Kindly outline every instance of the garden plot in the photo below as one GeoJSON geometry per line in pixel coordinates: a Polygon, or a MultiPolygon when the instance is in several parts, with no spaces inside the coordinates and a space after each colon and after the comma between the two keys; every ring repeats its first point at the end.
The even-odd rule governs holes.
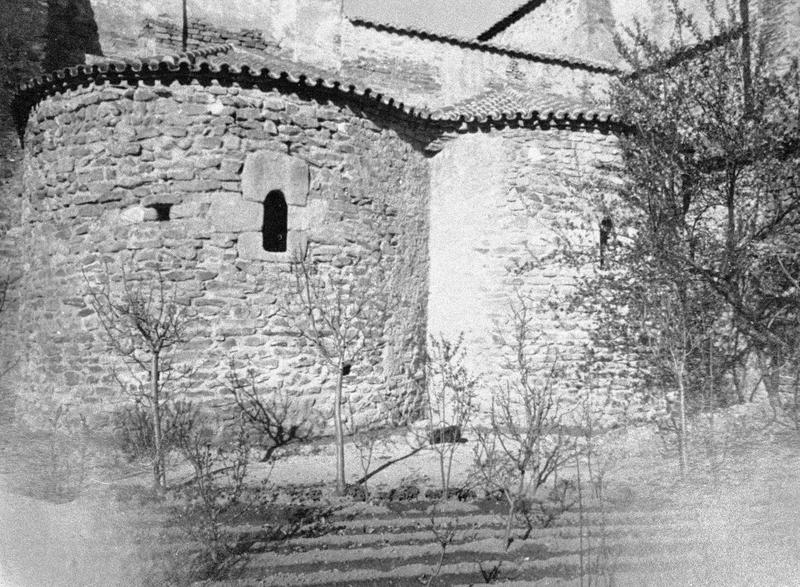
{"type": "MultiPolygon", "coordinates": [[[[764,435],[744,448],[737,448],[716,471],[700,468],[683,482],[678,478],[676,459],[661,456],[657,438],[629,435],[638,442],[607,474],[601,500],[587,484],[581,503],[549,503],[558,513],[523,539],[523,528],[516,525],[507,548],[504,539],[506,509],[502,499],[476,489],[443,502],[436,498],[436,460],[425,450],[374,479],[368,502],[333,495],[324,446],[285,457],[272,473],[273,493],[267,506],[244,515],[227,531],[251,540],[225,578],[203,583],[225,585],[445,585],[486,583],[598,585],[610,582],[627,585],[727,584],[798,584],[800,569],[795,557],[800,541],[796,527],[800,501],[797,447],[792,438],[764,435]],[[302,471],[304,484],[291,484],[283,477],[293,471],[302,471]],[[267,525],[284,533],[264,533],[267,525]]],[[[75,500],[59,505],[8,493],[3,502],[2,580],[9,585],[92,585],[185,584],[198,546],[168,499],[155,498],[146,488],[147,476],[141,474],[107,485],[94,481],[75,500]]],[[[453,485],[469,481],[469,442],[459,449],[453,485]]],[[[254,480],[267,471],[255,467],[254,480]]],[[[14,476],[6,469],[6,482],[14,476]]]]}

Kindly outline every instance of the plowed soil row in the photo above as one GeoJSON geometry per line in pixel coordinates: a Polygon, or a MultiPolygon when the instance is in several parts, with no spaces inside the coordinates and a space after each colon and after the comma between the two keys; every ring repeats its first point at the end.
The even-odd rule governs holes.
{"type": "MultiPolygon", "coordinates": [[[[226,578],[202,583],[209,585],[356,585],[464,585],[485,583],[491,570],[498,569],[494,582],[521,585],[706,585],[800,585],[800,452],[797,435],[767,433],[750,437],[710,457],[697,450],[690,474],[682,480],[673,454],[664,454],[652,437],[646,449],[639,440],[608,461],[603,499],[594,498],[595,486],[584,484],[582,507],[575,503],[547,527],[534,529],[528,539],[522,540],[518,529],[508,549],[504,540],[504,502],[486,498],[442,503],[430,499],[360,502],[334,497],[326,482],[291,489],[284,479],[272,479],[294,498],[292,507],[335,503],[337,508],[322,532],[278,541],[258,541],[226,578]],[[435,529],[452,528],[453,532],[438,569],[442,551],[435,529]]],[[[147,585],[180,584],[193,568],[198,544],[164,503],[147,497],[145,475],[106,485],[96,481],[75,500],[56,505],[8,493],[0,513],[5,532],[0,547],[0,585],[147,585]]],[[[254,514],[232,529],[243,536],[261,531],[260,518],[254,514]]],[[[285,470],[308,468],[301,455],[293,457],[285,470]]],[[[381,479],[386,489],[407,475],[381,479]]],[[[436,485],[433,471],[420,493],[436,485]]],[[[425,463],[410,464],[417,479],[425,463]]],[[[470,474],[467,466],[455,476],[460,482],[470,474]]],[[[0,480],[14,477],[8,468],[0,480]]]]}

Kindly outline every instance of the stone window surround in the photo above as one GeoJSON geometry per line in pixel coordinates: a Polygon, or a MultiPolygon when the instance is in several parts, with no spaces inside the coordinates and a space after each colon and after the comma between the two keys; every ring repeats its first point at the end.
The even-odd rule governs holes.
{"type": "MultiPolygon", "coordinates": [[[[289,260],[300,251],[305,249],[307,242],[305,219],[309,192],[309,166],[305,160],[276,151],[266,150],[248,154],[243,165],[241,176],[242,199],[228,197],[220,206],[226,208],[242,222],[227,223],[227,228],[239,233],[237,246],[239,257],[243,259],[281,262],[289,260]],[[287,206],[287,226],[286,251],[281,252],[265,251],[263,245],[263,225],[264,203],[268,194],[275,191],[282,192],[287,206]]],[[[211,214],[214,219],[215,213],[213,204],[211,214]]]]}

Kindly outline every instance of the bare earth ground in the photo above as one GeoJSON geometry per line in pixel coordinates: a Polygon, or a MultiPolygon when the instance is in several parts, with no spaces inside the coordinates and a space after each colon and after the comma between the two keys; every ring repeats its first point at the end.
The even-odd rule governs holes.
{"type": "MultiPolygon", "coordinates": [[[[800,585],[800,435],[761,427],[763,419],[753,419],[746,428],[725,426],[725,434],[700,436],[693,448],[694,471],[681,483],[674,455],[666,454],[662,441],[652,428],[636,428],[604,438],[607,478],[605,500],[589,499],[582,515],[575,507],[560,516],[552,527],[536,530],[528,540],[516,540],[507,553],[502,542],[502,504],[490,499],[451,500],[430,512],[435,500],[424,495],[438,484],[438,459],[428,450],[390,468],[370,482],[374,492],[383,496],[368,503],[345,500],[324,535],[295,538],[254,549],[236,579],[217,585],[420,585],[434,570],[440,553],[431,525],[451,525],[456,531],[434,584],[483,584],[480,565],[487,569],[501,561],[498,582],[521,585],[604,584],[598,571],[591,572],[590,562],[600,563],[617,585],[800,585]],[[580,582],[581,552],[585,574],[580,582]]],[[[176,579],[169,571],[187,563],[191,546],[180,529],[169,524],[164,507],[146,498],[141,488],[150,482],[146,472],[118,463],[98,469],[53,491],[46,446],[37,452],[30,447],[43,440],[30,436],[5,440],[0,468],[0,586],[165,584],[176,579]]],[[[331,446],[318,443],[280,461],[271,472],[272,484],[297,487],[293,494],[311,503],[332,498],[333,454],[331,446]]],[[[460,486],[471,480],[472,442],[458,446],[453,483],[460,486]]],[[[399,435],[375,459],[375,466],[407,449],[399,435]]],[[[356,453],[348,454],[350,480],[360,475],[356,453]]],[[[268,473],[262,464],[252,467],[255,479],[268,473]]],[[[258,526],[258,519],[242,520],[242,529],[258,526]]],[[[188,471],[173,470],[172,479],[178,479],[188,471]]]]}

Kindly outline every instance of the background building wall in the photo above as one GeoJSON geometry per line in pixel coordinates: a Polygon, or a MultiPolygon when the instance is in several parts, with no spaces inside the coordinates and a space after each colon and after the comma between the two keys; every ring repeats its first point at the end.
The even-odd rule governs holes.
{"type": "MultiPolygon", "coordinates": [[[[208,0],[187,0],[187,11],[189,18],[213,23],[218,27],[234,30],[247,29],[260,31],[268,38],[280,44],[297,59],[318,61],[330,65],[336,62],[340,22],[343,18],[341,0],[227,0],[223,2],[208,0]]],[[[142,23],[148,18],[162,18],[180,24],[182,20],[182,0],[172,0],[131,2],[127,0],[92,0],[101,45],[105,54],[121,56],[136,56],[138,52],[137,42],[142,23]]]]}
{"type": "MultiPolygon", "coordinates": [[[[614,46],[614,33],[624,34],[624,28],[633,28],[637,21],[646,33],[658,42],[665,43],[670,39],[675,24],[670,14],[667,0],[549,0],[493,38],[491,42],[537,51],[620,64],[621,60],[614,46]]],[[[681,0],[680,6],[695,18],[702,31],[708,32],[711,25],[706,0],[681,0]]],[[[717,17],[726,20],[730,17],[725,0],[715,0],[717,17]]],[[[758,2],[751,2],[753,12],[758,13],[758,2]]]]}
{"type": "MultiPolygon", "coordinates": [[[[609,74],[588,69],[579,65],[555,64],[479,49],[462,47],[452,43],[422,38],[409,33],[392,33],[343,21],[337,60],[316,59],[311,54],[297,55],[288,50],[285,45],[258,29],[228,29],[206,21],[190,20],[188,48],[195,48],[211,43],[232,43],[244,50],[292,60],[298,63],[296,73],[302,73],[304,63],[311,69],[326,68],[331,77],[345,83],[371,89],[395,100],[417,107],[436,109],[456,103],[492,88],[498,88],[510,83],[527,89],[539,95],[557,95],[567,98],[579,98],[589,101],[602,99],[610,79],[609,74]]],[[[177,52],[181,50],[181,23],[160,18],[147,20],[140,34],[139,44],[141,53],[177,52]]]]}
{"type": "Polygon", "coordinates": [[[346,79],[355,79],[367,86],[414,105],[425,105],[431,109],[447,106],[476,95],[490,88],[512,83],[522,85],[535,94],[557,94],[567,97],[582,96],[590,87],[595,95],[601,96],[608,83],[608,74],[588,70],[581,67],[546,63],[532,59],[518,58],[501,53],[462,47],[452,43],[431,40],[408,34],[387,32],[368,27],[348,25],[344,28],[342,76],[346,79]]]}

